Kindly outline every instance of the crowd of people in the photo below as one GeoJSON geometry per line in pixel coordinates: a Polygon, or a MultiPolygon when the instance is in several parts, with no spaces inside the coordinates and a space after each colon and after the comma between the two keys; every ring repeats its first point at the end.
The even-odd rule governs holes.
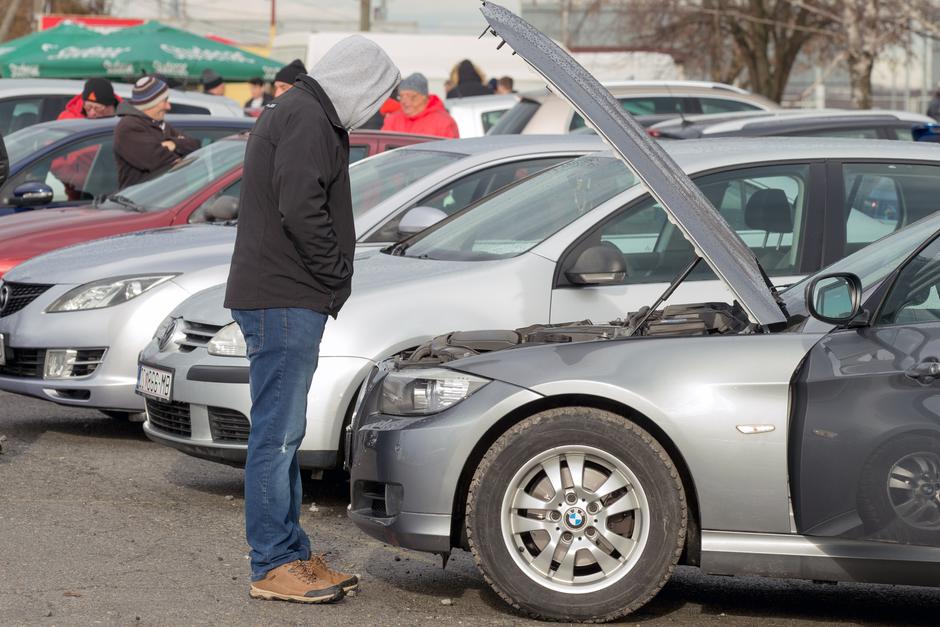
{"type": "MultiPolygon", "coordinates": [[[[85,83],[83,91],[68,102],[58,119],[97,118],[117,116],[121,118],[115,129],[114,150],[120,188],[149,179],[163,172],[183,157],[199,148],[200,142],[185,135],[172,127],[164,118],[171,109],[169,89],[175,84],[165,76],[155,74],[142,77],[134,85],[131,97],[125,100],[116,94],[109,80],[102,78],[92,78],[85,83]]],[[[420,73],[414,73],[402,79],[398,87],[362,128],[452,138],[459,138],[458,127],[439,96],[430,92],[427,77],[420,73]]],[[[460,98],[484,95],[513,93],[513,79],[507,76],[484,83],[483,76],[471,61],[465,59],[454,67],[445,86],[446,98],[460,98]]],[[[263,78],[249,80],[250,97],[244,104],[246,110],[260,113],[268,104],[291,88],[308,70],[300,59],[294,59],[276,73],[269,92],[263,78]]],[[[99,147],[91,146],[55,160],[50,169],[63,184],[69,199],[78,199],[99,147]]],[[[204,92],[211,95],[224,95],[224,78],[212,69],[205,69],[199,78],[204,92]]]]}

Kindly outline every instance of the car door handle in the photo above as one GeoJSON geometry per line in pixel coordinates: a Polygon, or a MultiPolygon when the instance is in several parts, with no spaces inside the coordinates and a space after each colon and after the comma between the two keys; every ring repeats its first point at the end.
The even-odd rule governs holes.
{"type": "Polygon", "coordinates": [[[934,361],[924,361],[906,370],[905,375],[910,378],[923,383],[929,383],[940,376],[940,362],[934,361]]]}

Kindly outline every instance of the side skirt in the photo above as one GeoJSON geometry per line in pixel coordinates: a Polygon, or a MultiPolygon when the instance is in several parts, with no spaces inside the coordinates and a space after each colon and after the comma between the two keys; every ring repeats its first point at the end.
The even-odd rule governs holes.
{"type": "Polygon", "coordinates": [[[795,535],[716,531],[706,531],[702,532],[701,555],[701,570],[707,574],[726,575],[751,575],[768,577],[940,587],[940,548],[795,535]]]}

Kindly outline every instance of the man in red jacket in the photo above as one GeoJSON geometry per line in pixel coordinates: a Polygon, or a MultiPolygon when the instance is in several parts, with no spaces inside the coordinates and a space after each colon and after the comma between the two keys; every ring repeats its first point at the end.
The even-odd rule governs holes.
{"type": "Polygon", "coordinates": [[[459,138],[459,132],[456,123],[444,107],[443,103],[437,95],[428,95],[428,83],[426,77],[419,73],[414,73],[401,81],[399,88],[399,99],[402,110],[386,115],[382,130],[436,136],[447,138],[459,138]]]}

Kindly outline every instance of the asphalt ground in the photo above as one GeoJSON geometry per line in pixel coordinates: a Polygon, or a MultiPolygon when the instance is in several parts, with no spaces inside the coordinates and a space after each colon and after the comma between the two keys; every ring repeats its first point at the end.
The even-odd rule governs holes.
{"type": "MultiPolygon", "coordinates": [[[[485,584],[468,553],[456,551],[444,571],[439,558],[390,547],[359,532],[345,517],[346,485],[311,484],[305,499],[303,521],[315,547],[338,567],[363,574],[362,592],[327,607],[252,600],[248,596],[248,565],[243,530],[242,471],[200,460],[149,442],[137,424],[115,421],[93,411],[59,407],[49,403],[0,393],[0,436],[6,436],[0,460],[0,625],[181,625],[204,624],[248,625],[335,624],[366,625],[511,625],[538,624],[512,612],[485,584]]],[[[858,624],[940,624],[940,589],[845,584],[820,586],[809,582],[701,576],[695,568],[680,568],[676,576],[650,604],[623,622],[627,624],[752,625],[858,624]]]]}

